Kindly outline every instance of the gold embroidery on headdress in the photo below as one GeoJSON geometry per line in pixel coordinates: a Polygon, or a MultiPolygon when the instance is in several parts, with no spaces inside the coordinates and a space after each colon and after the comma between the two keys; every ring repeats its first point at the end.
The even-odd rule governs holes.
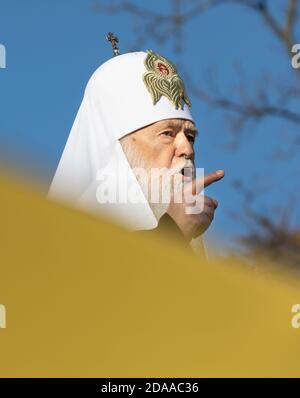
{"type": "Polygon", "coordinates": [[[143,80],[152,97],[154,106],[158,102],[162,95],[166,96],[175,106],[177,110],[180,105],[182,110],[184,106],[183,101],[191,108],[191,103],[189,98],[186,93],[184,83],[183,81],[177,73],[176,66],[171,62],[165,58],[155,53],[151,50],[147,50],[147,56],[144,62],[147,72],[144,73],[143,80]]]}

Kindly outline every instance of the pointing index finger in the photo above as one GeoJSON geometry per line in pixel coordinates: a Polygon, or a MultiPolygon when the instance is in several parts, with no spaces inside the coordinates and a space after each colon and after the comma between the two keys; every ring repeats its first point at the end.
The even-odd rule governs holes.
{"type": "Polygon", "coordinates": [[[204,188],[219,180],[224,177],[224,170],[218,170],[215,172],[211,173],[206,176],[204,176],[203,180],[204,184],[204,188]]]}
{"type": "Polygon", "coordinates": [[[194,180],[194,188],[196,191],[196,193],[199,192],[210,185],[218,181],[223,178],[225,174],[224,170],[218,170],[216,171],[198,179],[199,180],[194,180]]]}

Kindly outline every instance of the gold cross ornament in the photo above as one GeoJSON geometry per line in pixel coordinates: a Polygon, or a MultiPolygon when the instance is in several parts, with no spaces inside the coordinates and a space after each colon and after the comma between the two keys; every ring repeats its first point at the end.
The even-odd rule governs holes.
{"type": "Polygon", "coordinates": [[[114,56],[120,55],[120,53],[119,49],[117,45],[119,41],[118,37],[117,37],[111,32],[109,32],[106,37],[107,41],[109,41],[111,43],[113,51],[114,56]]]}

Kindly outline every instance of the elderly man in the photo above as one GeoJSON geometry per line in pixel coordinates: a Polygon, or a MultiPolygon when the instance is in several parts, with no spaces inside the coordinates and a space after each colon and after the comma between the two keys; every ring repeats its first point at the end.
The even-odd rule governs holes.
{"type": "Polygon", "coordinates": [[[84,97],[71,131],[49,192],[50,197],[61,198],[76,206],[98,214],[133,230],[173,231],[187,243],[202,235],[211,223],[218,204],[216,200],[200,194],[200,189],[224,177],[224,172],[220,170],[199,179],[195,179],[194,147],[197,131],[189,109],[191,105],[183,83],[174,64],[151,50],[120,55],[115,51],[116,56],[99,67],[88,82],[84,97]],[[194,202],[201,198],[201,211],[190,212],[186,209],[192,202],[187,203],[184,194],[179,201],[176,192],[184,193],[189,186],[194,202]],[[162,200],[163,195],[167,190],[170,194],[167,200],[162,200]],[[167,175],[173,177],[165,183],[163,178],[167,175]],[[160,174],[151,173],[156,170],[161,170],[160,174]],[[153,186],[156,194],[153,201],[153,186]],[[157,184],[151,186],[154,179],[157,184]]]}
{"type": "MultiPolygon", "coordinates": [[[[188,168],[194,168],[194,144],[197,133],[194,123],[188,120],[182,119],[167,119],[152,124],[123,137],[120,140],[123,149],[132,168],[136,169],[140,167],[146,167],[149,171],[153,168],[165,169],[164,168],[182,171],[188,168]]],[[[186,210],[187,203],[183,201],[176,203],[171,199],[166,211],[180,229],[188,242],[205,232],[213,220],[214,212],[218,205],[216,200],[207,196],[203,196],[203,211],[196,214],[188,214],[186,210]]],[[[148,198],[151,207],[154,213],[163,225],[168,227],[171,230],[172,223],[165,217],[161,219],[162,214],[160,214],[161,208],[160,204],[154,203],[148,198]]],[[[203,184],[206,186],[220,179],[224,176],[224,170],[219,170],[203,178],[203,184]]]]}

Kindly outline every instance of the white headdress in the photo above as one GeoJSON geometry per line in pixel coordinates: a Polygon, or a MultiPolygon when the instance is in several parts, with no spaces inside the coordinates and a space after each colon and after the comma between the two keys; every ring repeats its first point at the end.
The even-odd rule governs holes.
{"type": "Polygon", "coordinates": [[[128,53],[114,57],[100,66],[91,77],[86,87],[83,99],[69,136],[49,191],[49,196],[53,198],[60,198],[67,201],[73,205],[112,219],[121,224],[135,230],[144,229],[151,229],[157,227],[157,221],[129,165],[125,155],[119,142],[120,138],[136,130],[163,119],[178,118],[193,120],[188,107],[189,100],[185,93],[183,84],[173,64],[164,58],[150,51],[128,53]],[[100,204],[97,200],[97,191],[101,175],[118,174],[118,179],[123,184],[130,185],[142,199],[137,203],[114,203],[100,204]]]}

